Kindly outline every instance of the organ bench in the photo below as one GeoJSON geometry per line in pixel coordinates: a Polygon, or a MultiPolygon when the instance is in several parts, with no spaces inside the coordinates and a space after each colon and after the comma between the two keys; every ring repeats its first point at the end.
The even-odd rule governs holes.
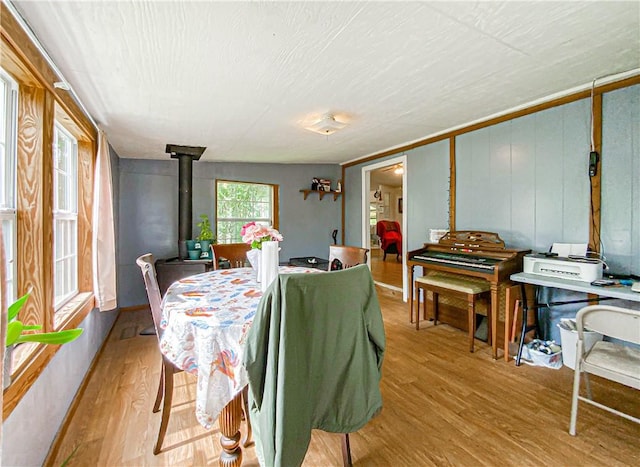
{"type": "MultiPolygon", "coordinates": [[[[429,275],[417,278],[415,281],[416,290],[415,294],[418,298],[418,304],[416,312],[416,330],[419,330],[420,294],[421,290],[429,291],[433,294],[434,316],[434,325],[437,325],[438,313],[438,295],[443,294],[457,296],[466,300],[468,305],[468,325],[470,352],[474,352],[474,336],[476,329],[476,318],[475,303],[478,298],[485,295],[490,299],[490,286],[488,282],[481,282],[469,280],[461,277],[455,277],[435,275],[429,275]]],[[[492,343],[491,324],[488,327],[488,343],[492,343]]],[[[487,317],[490,324],[492,321],[491,308],[489,306],[487,317]]],[[[424,306],[423,317],[426,318],[426,295],[423,302],[424,306]]]]}

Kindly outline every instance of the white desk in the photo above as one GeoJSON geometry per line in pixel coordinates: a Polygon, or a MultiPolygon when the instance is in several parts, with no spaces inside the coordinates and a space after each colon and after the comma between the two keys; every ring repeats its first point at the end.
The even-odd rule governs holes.
{"type": "Polygon", "coordinates": [[[608,297],[640,302],[640,293],[631,291],[631,286],[610,286],[606,287],[596,286],[592,286],[589,282],[585,282],[544,276],[536,274],[522,273],[518,273],[510,276],[511,280],[516,282],[541,286],[551,287],[580,292],[598,295],[602,297],[608,297]]]}
{"type": "MultiPolygon", "coordinates": [[[[597,295],[600,297],[612,298],[640,302],[640,293],[631,291],[631,286],[609,286],[605,287],[597,286],[592,286],[589,282],[585,282],[551,277],[527,273],[517,273],[510,276],[510,279],[521,284],[521,295],[523,310],[523,320],[518,353],[516,360],[516,366],[519,366],[521,357],[525,333],[533,329],[526,326],[528,307],[525,289],[525,284],[530,284],[536,286],[543,286],[597,295]]],[[[597,299],[584,299],[559,302],[555,302],[539,305],[536,303],[533,309],[537,310],[538,308],[575,303],[585,303],[599,300],[597,299]]]]}

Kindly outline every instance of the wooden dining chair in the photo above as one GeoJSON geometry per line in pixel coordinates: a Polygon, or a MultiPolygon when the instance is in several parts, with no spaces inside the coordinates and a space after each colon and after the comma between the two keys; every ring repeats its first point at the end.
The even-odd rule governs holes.
{"type": "MultiPolygon", "coordinates": [[[[222,259],[228,261],[231,268],[237,268],[244,267],[248,260],[246,254],[251,248],[250,244],[242,243],[232,243],[230,244],[211,244],[210,248],[212,252],[214,271],[220,268],[219,260],[222,259]]],[[[248,408],[248,385],[243,390],[243,408],[244,418],[247,423],[247,433],[243,443],[244,447],[252,444],[252,428],[248,408]]]]}
{"type": "Polygon", "coordinates": [[[351,246],[346,246],[330,245],[329,258],[329,270],[338,269],[345,269],[360,264],[366,264],[367,260],[367,254],[369,249],[351,246]],[[338,267],[333,267],[334,263],[334,260],[339,260],[335,263],[338,267]]]}
{"type": "Polygon", "coordinates": [[[228,244],[212,244],[211,249],[213,257],[213,266],[215,271],[220,268],[219,261],[222,259],[227,260],[232,268],[244,267],[248,260],[246,254],[251,248],[250,244],[242,243],[232,243],[228,244]]]}
{"type": "MultiPolygon", "coordinates": [[[[156,398],[153,409],[153,413],[157,413],[160,409],[160,405],[163,401],[162,408],[161,422],[156,443],[153,450],[155,456],[161,451],[162,445],[167,429],[172,401],[174,381],[174,374],[181,372],[182,370],[176,366],[162,354],[162,364],[160,380],[156,398]]],[[[150,306],[157,337],[159,344],[163,331],[160,325],[162,316],[161,307],[161,296],[157,280],[153,257],[152,254],[148,253],[137,258],[136,263],[141,268],[150,306]]]]}

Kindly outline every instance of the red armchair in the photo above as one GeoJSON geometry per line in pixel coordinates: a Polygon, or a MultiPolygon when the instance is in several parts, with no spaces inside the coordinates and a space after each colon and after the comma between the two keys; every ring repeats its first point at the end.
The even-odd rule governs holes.
{"type": "Polygon", "coordinates": [[[376,233],[380,239],[381,247],[384,252],[383,261],[386,260],[387,253],[397,255],[397,260],[400,261],[400,256],[402,252],[402,235],[400,225],[397,221],[388,221],[382,220],[377,222],[376,227],[376,233]]]}

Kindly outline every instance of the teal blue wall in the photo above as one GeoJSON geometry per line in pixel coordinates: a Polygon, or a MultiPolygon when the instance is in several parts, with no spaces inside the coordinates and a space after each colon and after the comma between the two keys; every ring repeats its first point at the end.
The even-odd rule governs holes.
{"type": "MultiPolygon", "coordinates": [[[[313,256],[327,258],[332,229],[341,229],[341,201],[333,201],[333,196],[327,196],[320,200],[317,194],[312,194],[305,200],[299,190],[310,188],[312,177],[328,178],[335,183],[340,177],[341,171],[337,164],[277,164],[215,163],[198,161],[193,163],[193,234],[199,233],[196,224],[200,214],[208,214],[213,223],[215,216],[215,179],[275,184],[279,185],[279,229],[285,238],[281,245],[280,260],[285,261],[292,257],[313,256]]],[[[119,297],[121,306],[134,306],[148,303],[139,268],[135,265],[135,260],[139,255],[150,252],[157,258],[176,257],[178,250],[178,160],[143,160],[122,158],[119,164],[120,201],[119,206],[121,220],[118,231],[119,245],[118,251],[119,297]]]]}
{"type": "Polygon", "coordinates": [[[590,106],[588,100],[581,100],[464,134],[456,138],[456,229],[461,230],[477,230],[497,232],[510,247],[547,251],[553,242],[589,243],[589,188],[588,161],[590,139],[589,122],[590,106]]]}
{"type": "Polygon", "coordinates": [[[602,176],[602,233],[603,251],[609,267],[624,274],[633,273],[640,276],[640,86],[634,86],[605,94],[603,98],[602,176]]]}

